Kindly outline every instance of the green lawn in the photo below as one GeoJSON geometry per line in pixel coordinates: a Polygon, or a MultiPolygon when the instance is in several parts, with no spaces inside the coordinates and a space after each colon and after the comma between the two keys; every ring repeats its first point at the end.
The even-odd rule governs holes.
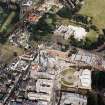
{"type": "Polygon", "coordinates": [[[93,17],[94,21],[94,22],[98,28],[99,26],[100,30],[101,28],[105,28],[105,0],[85,0],[85,4],[84,5],[80,11],[79,13],[84,15],[91,16],[93,17]]]}
{"type": "Polygon", "coordinates": [[[8,15],[8,13],[4,12],[4,11],[0,6],[0,28],[2,24],[5,20],[8,15]]]}
{"type": "Polygon", "coordinates": [[[95,42],[97,39],[98,35],[99,34],[94,31],[95,30],[90,30],[87,34],[88,35],[86,35],[88,39],[92,42],[95,42]]]}
{"type": "Polygon", "coordinates": [[[0,28],[0,32],[5,32],[3,31],[8,29],[7,28],[11,23],[16,14],[14,11],[10,13],[5,21],[0,28]]]}

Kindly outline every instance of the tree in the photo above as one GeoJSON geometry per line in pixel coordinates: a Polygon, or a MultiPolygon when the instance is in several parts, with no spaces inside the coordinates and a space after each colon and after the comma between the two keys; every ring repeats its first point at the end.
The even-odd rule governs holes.
{"type": "Polygon", "coordinates": [[[83,47],[86,49],[89,49],[92,43],[90,39],[87,37],[86,36],[83,47]]]}

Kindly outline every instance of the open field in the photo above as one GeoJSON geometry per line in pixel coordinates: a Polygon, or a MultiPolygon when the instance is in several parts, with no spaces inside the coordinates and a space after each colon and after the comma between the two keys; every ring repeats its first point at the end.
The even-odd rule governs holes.
{"type": "Polygon", "coordinates": [[[85,2],[85,3],[79,13],[85,15],[94,17],[93,18],[94,22],[99,29],[104,28],[105,28],[105,0],[84,0],[85,2]]]}
{"type": "Polygon", "coordinates": [[[4,63],[8,63],[12,60],[14,56],[14,52],[18,53],[16,54],[19,55],[23,54],[24,50],[20,48],[18,48],[7,43],[6,44],[2,44],[4,45],[0,44],[0,62],[4,63]]]}

